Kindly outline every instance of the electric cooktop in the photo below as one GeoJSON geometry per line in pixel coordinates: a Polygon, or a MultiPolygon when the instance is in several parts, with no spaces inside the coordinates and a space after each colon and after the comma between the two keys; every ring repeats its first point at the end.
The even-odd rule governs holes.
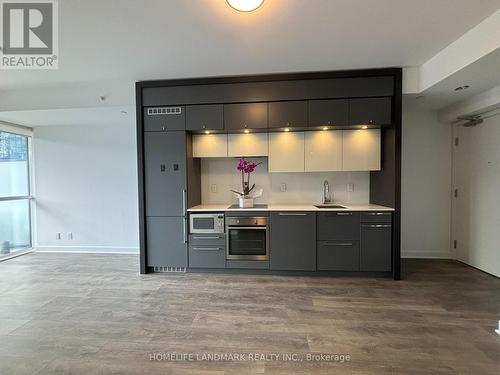
{"type": "Polygon", "coordinates": [[[268,208],[268,205],[266,204],[254,204],[254,206],[253,207],[241,208],[240,208],[238,204],[234,204],[230,206],[229,209],[239,209],[243,210],[248,209],[252,209],[259,208],[264,209],[268,208]]]}

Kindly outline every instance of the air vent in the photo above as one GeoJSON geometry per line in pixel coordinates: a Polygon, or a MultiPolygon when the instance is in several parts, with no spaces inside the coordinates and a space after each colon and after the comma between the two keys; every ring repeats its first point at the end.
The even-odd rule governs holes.
{"type": "Polygon", "coordinates": [[[154,272],[165,273],[184,273],[186,272],[186,268],[184,267],[174,267],[168,266],[164,267],[160,266],[155,266],[153,269],[154,272]]]}
{"type": "Polygon", "coordinates": [[[155,107],[151,108],[147,108],[147,114],[150,115],[177,115],[182,113],[182,107],[155,107]]]}

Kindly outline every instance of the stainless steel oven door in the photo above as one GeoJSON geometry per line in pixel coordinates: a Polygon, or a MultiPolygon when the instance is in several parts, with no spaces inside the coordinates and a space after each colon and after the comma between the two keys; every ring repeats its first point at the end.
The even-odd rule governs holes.
{"type": "Polygon", "coordinates": [[[228,225],[226,228],[226,258],[229,260],[250,260],[254,261],[267,260],[269,259],[269,237],[267,225],[265,226],[232,226],[228,225]]]}

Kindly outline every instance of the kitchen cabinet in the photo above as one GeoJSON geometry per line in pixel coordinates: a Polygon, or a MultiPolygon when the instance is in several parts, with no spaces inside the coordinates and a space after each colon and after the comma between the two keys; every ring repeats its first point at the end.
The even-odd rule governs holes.
{"type": "Polygon", "coordinates": [[[305,155],[304,132],[280,132],[278,133],[269,133],[269,149],[268,168],[270,173],[283,172],[304,172],[304,159],[305,155]]]}
{"type": "Polygon", "coordinates": [[[383,224],[363,223],[361,227],[360,267],[360,271],[391,271],[392,255],[392,228],[391,224],[383,224]]]}
{"type": "Polygon", "coordinates": [[[345,171],[362,171],[381,170],[381,133],[380,129],[358,129],[356,130],[343,130],[343,165],[342,169],[345,171]]]}
{"type": "Polygon", "coordinates": [[[143,119],[144,132],[166,131],[185,130],[185,107],[181,106],[174,107],[152,107],[144,108],[143,119]]]}
{"type": "Polygon", "coordinates": [[[342,131],[338,131],[313,131],[305,132],[305,171],[308,172],[335,171],[342,171],[342,140],[343,136],[342,131]]]}
{"type": "Polygon", "coordinates": [[[225,254],[225,234],[191,234],[189,237],[189,268],[225,268],[226,257],[225,254]]]}
{"type": "Polygon", "coordinates": [[[268,103],[242,103],[240,104],[224,104],[224,126],[227,131],[241,131],[255,129],[253,130],[259,129],[264,130],[268,128],[268,103]]]}
{"type": "Polygon", "coordinates": [[[147,265],[151,267],[187,267],[187,246],[185,237],[186,233],[186,219],[183,217],[146,217],[146,224],[147,254],[147,265]]]}
{"type": "Polygon", "coordinates": [[[348,125],[349,104],[347,99],[331,99],[326,100],[310,100],[308,103],[308,119],[309,127],[328,126],[344,126],[348,125]]]}
{"type": "Polygon", "coordinates": [[[359,241],[319,241],[317,247],[317,267],[318,271],[359,271],[359,260],[360,256],[359,245],[359,241]]]}
{"type": "Polygon", "coordinates": [[[291,270],[312,271],[316,271],[316,214],[309,212],[273,212],[270,216],[270,270],[291,270]]]}
{"type": "Polygon", "coordinates": [[[358,98],[349,100],[349,124],[354,125],[366,124],[385,125],[392,123],[392,98],[388,97],[382,98],[358,98]]]}
{"type": "Polygon", "coordinates": [[[186,107],[186,130],[193,131],[224,130],[223,111],[223,104],[212,104],[210,105],[191,105],[186,107]]]}
{"type": "Polygon", "coordinates": [[[249,156],[247,157],[258,156],[268,156],[268,133],[250,133],[246,134],[228,134],[228,157],[242,157],[249,156]]]}
{"type": "Polygon", "coordinates": [[[205,158],[206,157],[227,157],[228,153],[227,134],[194,134],[192,138],[193,153],[193,157],[205,158]]]}
{"type": "Polygon", "coordinates": [[[146,216],[184,216],[186,203],[186,135],[184,131],[173,131],[171,132],[146,132],[144,135],[144,169],[145,191],[145,208],[146,216]]]}
{"type": "Polygon", "coordinates": [[[317,218],[318,241],[333,241],[340,240],[338,241],[351,240],[359,240],[359,236],[360,216],[358,212],[349,212],[343,211],[339,212],[335,211],[324,211],[318,213],[317,218]]]}
{"type": "Polygon", "coordinates": [[[308,105],[307,101],[285,101],[283,102],[273,102],[269,103],[269,128],[298,128],[307,127],[308,121],[308,105]]]}

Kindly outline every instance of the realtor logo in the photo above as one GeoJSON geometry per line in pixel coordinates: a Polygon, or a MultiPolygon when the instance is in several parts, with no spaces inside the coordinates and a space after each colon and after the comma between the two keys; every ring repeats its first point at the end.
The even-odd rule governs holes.
{"type": "Polygon", "coordinates": [[[1,37],[0,64],[0,69],[58,69],[58,37],[57,0],[32,0],[28,1],[18,0],[0,0],[1,37]]]}

